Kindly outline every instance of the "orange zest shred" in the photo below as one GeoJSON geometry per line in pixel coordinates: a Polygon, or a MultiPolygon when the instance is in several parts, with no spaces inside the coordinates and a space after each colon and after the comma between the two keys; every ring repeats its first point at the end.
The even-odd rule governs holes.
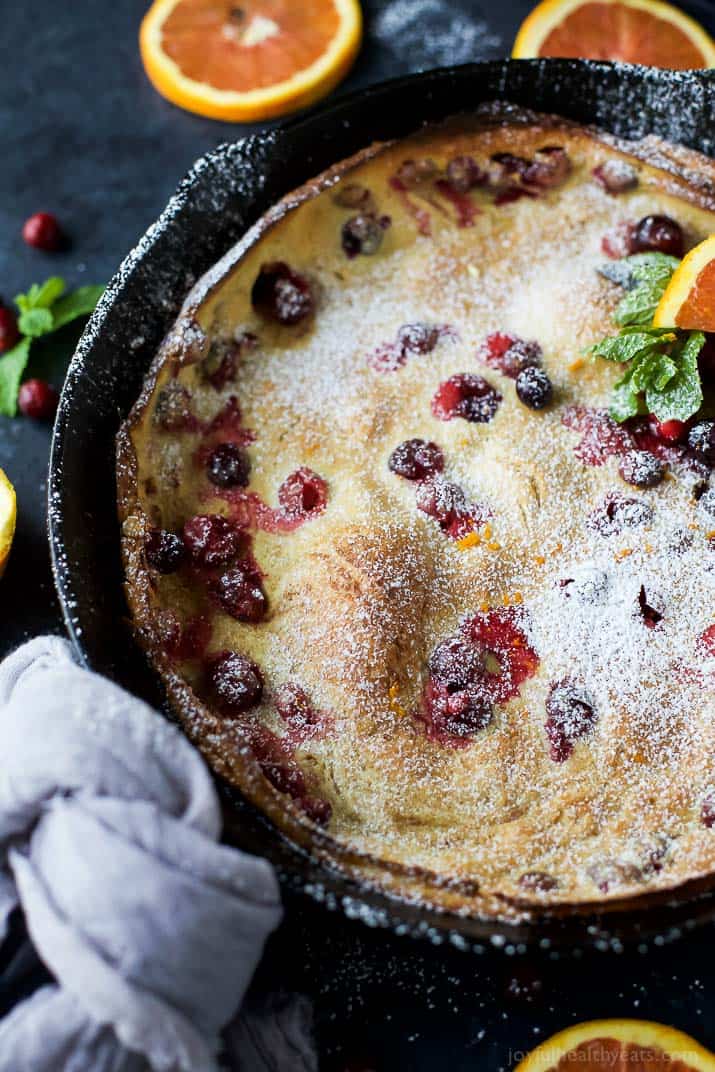
{"type": "Polygon", "coordinates": [[[397,683],[393,683],[389,688],[388,693],[389,701],[389,705],[392,711],[400,716],[405,716],[407,713],[404,707],[399,702],[397,698],[399,694],[399,687],[397,683]]]}
{"type": "Polygon", "coordinates": [[[624,548],[614,553],[614,559],[617,561],[621,561],[626,558],[631,556],[633,553],[633,548],[624,548]]]}
{"type": "Polygon", "coordinates": [[[456,545],[459,551],[462,551],[478,545],[481,543],[481,537],[476,531],[472,530],[456,541],[456,545]]]}
{"type": "Polygon", "coordinates": [[[545,564],[546,560],[545,556],[540,554],[535,556],[534,561],[536,565],[541,566],[545,564]]]}
{"type": "Polygon", "coordinates": [[[501,546],[497,541],[491,541],[487,544],[488,550],[493,552],[500,550],[501,546]]]}

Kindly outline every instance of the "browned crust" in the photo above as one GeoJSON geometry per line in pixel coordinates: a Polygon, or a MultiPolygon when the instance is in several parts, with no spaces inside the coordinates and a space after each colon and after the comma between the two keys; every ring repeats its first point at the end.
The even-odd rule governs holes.
{"type": "MultiPolygon", "coordinates": [[[[130,432],[142,419],[163,365],[179,353],[183,332],[192,324],[196,309],[239,263],[247,251],[289,212],[337,182],[344,174],[382,152],[392,143],[377,143],[334,166],[280,200],[247,233],[195,286],[185,301],[177,321],[153,360],[141,393],[117,436],[118,515],[122,530],[122,558],[126,578],[125,589],[136,639],[163,682],[172,708],[186,732],[213,770],[259,808],[290,841],[342,875],[392,897],[439,910],[456,912],[461,916],[509,923],[641,910],[671,901],[675,893],[685,900],[715,888],[715,874],[700,875],[667,888],[626,897],[578,903],[549,903],[548,908],[534,901],[481,892],[474,880],[449,879],[417,866],[409,867],[349,848],[309,821],[303,812],[269,783],[249,749],[222,748],[226,733],[225,722],[204,705],[162,652],[155,635],[150,576],[143,557],[143,526],[128,532],[126,522],[131,518],[143,517],[137,479],[137,460],[130,432]]],[[[538,127],[540,131],[559,131],[589,137],[662,172],[662,183],[671,192],[705,209],[715,211],[715,163],[697,152],[650,137],[638,142],[622,141],[596,128],[584,127],[561,118],[500,105],[488,105],[473,115],[448,121],[475,130],[505,125],[538,127]]],[[[233,727],[229,732],[238,737],[240,731],[233,727]]]]}

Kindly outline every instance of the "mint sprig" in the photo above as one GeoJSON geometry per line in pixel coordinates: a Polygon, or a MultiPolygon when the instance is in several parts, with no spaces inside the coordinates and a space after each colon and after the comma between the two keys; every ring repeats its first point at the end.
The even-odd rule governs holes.
{"type": "Polygon", "coordinates": [[[16,296],[15,302],[19,310],[18,325],[21,337],[16,346],[0,357],[0,414],[11,417],[16,414],[18,393],[22,377],[29,361],[31,345],[34,340],[55,331],[76,319],[91,314],[105,289],[101,286],[84,286],[66,294],[66,282],[61,277],[51,277],[41,285],[33,284],[27,292],[16,296]]]}
{"type": "Polygon", "coordinates": [[[618,423],[640,414],[653,413],[660,422],[673,419],[685,421],[702,406],[703,396],[698,367],[698,357],[706,336],[701,332],[652,327],[653,316],[673,273],[680,263],[676,258],[659,253],[636,254],[599,270],[601,274],[624,287],[627,292],[616,308],[613,319],[620,327],[619,334],[602,339],[590,351],[595,356],[627,366],[622,377],[615,383],[610,412],[618,423]]]}

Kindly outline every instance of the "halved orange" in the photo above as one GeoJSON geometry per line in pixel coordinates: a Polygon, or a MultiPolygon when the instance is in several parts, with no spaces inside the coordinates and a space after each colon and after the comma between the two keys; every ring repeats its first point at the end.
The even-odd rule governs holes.
{"type": "Polygon", "coordinates": [[[140,48],[145,69],[156,90],[173,103],[207,117],[231,121],[254,121],[274,117],[309,105],[328,93],[345,76],[360,48],[363,16],[357,0],[155,0],[140,26],[140,48]]]}
{"type": "Polygon", "coordinates": [[[689,1036],[675,1029],[661,1024],[639,1020],[613,1019],[578,1024],[551,1037],[536,1048],[516,1067],[515,1072],[618,1072],[715,1072],[715,1056],[689,1036]]]}
{"type": "Polygon", "coordinates": [[[16,521],[16,498],[14,488],[1,468],[0,470],[0,578],[3,574],[14,536],[16,521]]]}
{"type": "Polygon", "coordinates": [[[690,251],[673,274],[656,310],[653,323],[654,327],[673,327],[710,332],[715,332],[715,235],[712,235],[690,251]]]}
{"type": "Polygon", "coordinates": [[[710,68],[715,65],[715,42],[695,20],[664,0],[543,0],[524,21],[518,33],[512,53],[515,58],[556,57],[614,60],[672,69],[710,68]]]}

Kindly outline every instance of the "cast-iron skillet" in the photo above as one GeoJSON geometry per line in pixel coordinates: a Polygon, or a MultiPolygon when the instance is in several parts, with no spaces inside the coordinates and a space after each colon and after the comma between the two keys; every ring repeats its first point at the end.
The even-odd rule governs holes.
{"type": "MultiPolygon", "coordinates": [[[[602,126],[613,133],[631,138],[655,134],[715,156],[715,73],[679,73],[621,65],[573,61],[506,61],[427,72],[365,89],[284,126],[213,150],[196,163],[160,219],[118,270],[80,342],[64,386],[53,439],[49,491],[49,525],[55,577],[67,627],[80,660],[161,707],[160,686],[131,637],[123,595],[115,498],[114,439],[119,425],[139,393],[148,365],[191,285],[281,196],[372,141],[405,135],[421,125],[496,99],[602,126]]],[[[701,882],[673,895],[642,898],[642,908],[513,926],[471,919],[396,901],[327,870],[294,847],[248,805],[227,792],[227,839],[272,860],[286,883],[367,923],[479,949],[485,941],[509,950],[534,941],[542,946],[618,948],[624,940],[675,937],[684,928],[715,916],[715,899],[701,882]]]]}

